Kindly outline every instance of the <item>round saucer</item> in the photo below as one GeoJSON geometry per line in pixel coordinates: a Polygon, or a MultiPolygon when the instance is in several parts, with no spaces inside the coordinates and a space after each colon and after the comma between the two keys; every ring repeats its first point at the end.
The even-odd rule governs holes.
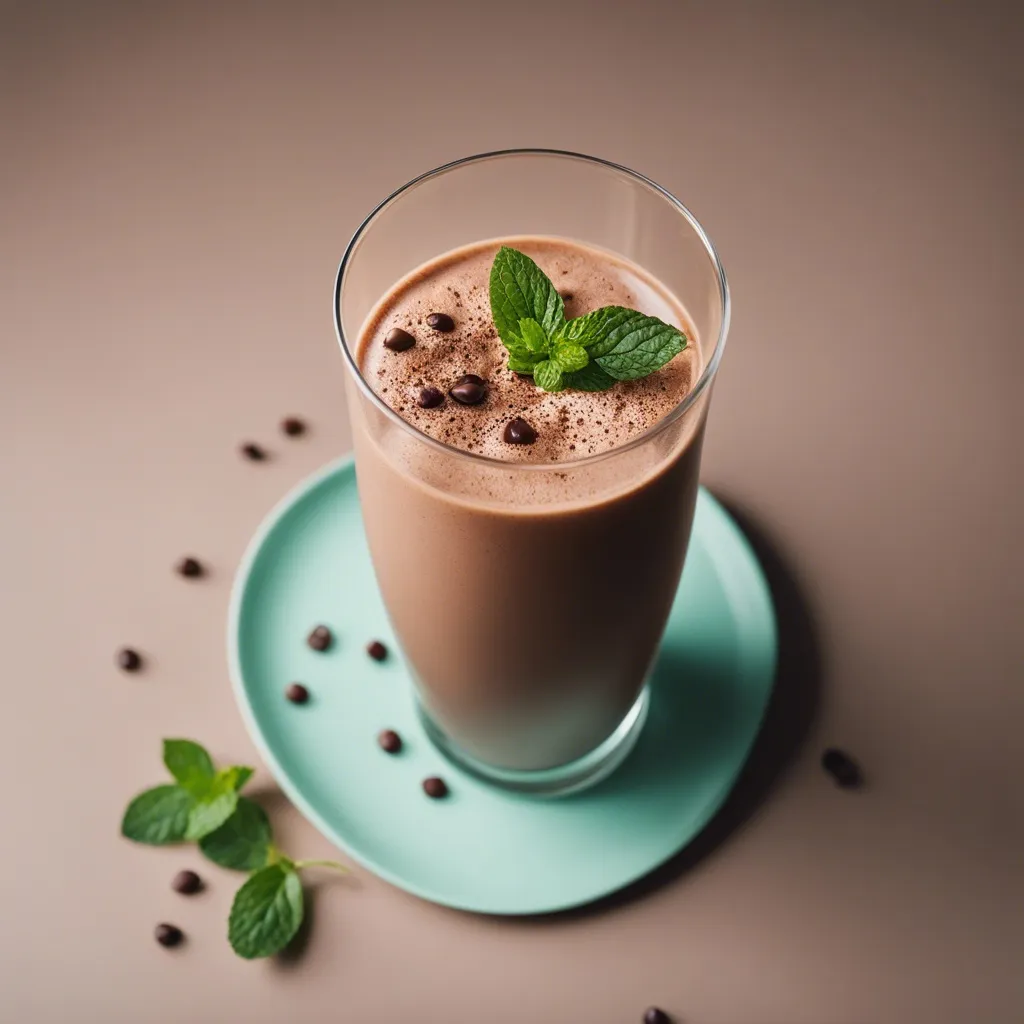
{"type": "Polygon", "coordinates": [[[272,511],[251,543],[236,576],[228,623],[229,660],[235,693],[250,733],[283,790],[309,820],[348,854],[387,881],[427,900],[466,910],[498,914],[530,914],[557,911],[593,901],[646,875],[696,837],[724,801],[754,743],[772,686],[776,657],[775,620],[767,583],[743,534],[718,502],[702,488],[683,577],[651,681],[650,715],[634,751],[612,776],[582,794],[551,800],[500,790],[456,769],[427,739],[418,716],[411,685],[376,585],[362,526],[353,462],[346,456],[303,483],[272,511]],[[312,650],[304,640],[317,623],[329,626],[335,641],[325,653],[312,650]],[[451,792],[442,801],[426,798],[420,780],[434,774],[444,776],[451,792]],[[400,754],[387,755],[375,739],[385,727],[398,731],[405,743],[400,754]],[[307,685],[311,696],[304,706],[288,703],[283,691],[293,680],[307,685]],[[365,647],[371,640],[382,640],[389,652],[383,663],[368,658],[365,647]]]}

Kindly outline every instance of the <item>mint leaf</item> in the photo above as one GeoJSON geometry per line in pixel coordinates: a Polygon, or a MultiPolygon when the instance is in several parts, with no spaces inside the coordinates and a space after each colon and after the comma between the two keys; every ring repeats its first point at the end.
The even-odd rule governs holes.
{"type": "Polygon", "coordinates": [[[510,347],[520,340],[520,320],[531,319],[538,323],[547,337],[564,323],[564,303],[553,284],[532,259],[517,250],[503,246],[496,255],[490,273],[490,298],[492,314],[499,336],[506,347],[510,347]]]}
{"type": "Polygon", "coordinates": [[[658,369],[683,350],[687,342],[686,334],[659,319],[625,307],[609,306],[569,321],[559,333],[555,343],[572,342],[583,346],[590,357],[608,374],[618,380],[630,380],[644,377],[658,369]]]}
{"type": "Polygon", "coordinates": [[[553,360],[545,360],[536,364],[533,371],[535,383],[545,391],[554,392],[560,391],[564,387],[562,372],[553,360]]]}
{"type": "Polygon", "coordinates": [[[170,773],[185,790],[197,794],[212,781],[215,775],[214,765],[207,751],[201,746],[193,741],[178,739],[164,739],[163,744],[163,761],[170,773]]]}
{"type": "Polygon", "coordinates": [[[246,959],[267,957],[284,948],[295,935],[302,921],[304,912],[302,886],[291,862],[280,862],[256,871],[236,893],[229,916],[228,933],[229,942],[236,953],[246,959]]]}
{"type": "Polygon", "coordinates": [[[135,797],[129,805],[122,820],[121,831],[125,837],[136,842],[154,845],[164,845],[185,839],[190,814],[194,801],[189,793],[177,785],[168,784],[149,789],[135,797]]]}
{"type": "Polygon", "coordinates": [[[532,374],[538,362],[543,361],[544,357],[529,354],[521,355],[517,352],[510,350],[510,354],[508,360],[508,369],[517,373],[532,374]]]}
{"type": "Polygon", "coordinates": [[[597,363],[592,361],[582,370],[564,375],[563,380],[565,387],[571,388],[582,391],[594,392],[607,390],[615,384],[616,380],[601,368],[597,363]]]}
{"type": "Polygon", "coordinates": [[[236,792],[240,791],[254,773],[254,769],[246,766],[232,766],[217,773],[217,778],[223,777],[236,792]]]}
{"type": "Polygon", "coordinates": [[[272,842],[272,829],[266,813],[262,807],[248,798],[240,797],[234,813],[217,829],[203,837],[199,843],[200,850],[210,860],[223,867],[235,870],[252,871],[266,866],[270,858],[272,842]]]}
{"type": "Polygon", "coordinates": [[[252,769],[240,767],[231,767],[217,772],[214,778],[203,787],[195,797],[195,803],[190,813],[185,837],[191,840],[198,840],[221,826],[234,812],[237,806],[239,786],[252,775],[252,769]]]}
{"type": "Polygon", "coordinates": [[[538,356],[546,354],[549,349],[549,339],[544,329],[535,319],[527,318],[519,320],[519,331],[522,341],[529,352],[538,356]]]}
{"type": "Polygon", "coordinates": [[[585,368],[589,362],[589,355],[583,347],[575,342],[557,341],[554,347],[553,360],[563,373],[577,372],[585,368]]]}

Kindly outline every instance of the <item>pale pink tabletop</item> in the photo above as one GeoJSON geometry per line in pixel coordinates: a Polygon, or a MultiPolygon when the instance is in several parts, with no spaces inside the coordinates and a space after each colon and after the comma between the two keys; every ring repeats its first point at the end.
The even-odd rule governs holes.
{"type": "MultiPolygon", "coordinates": [[[[1021,312],[1022,19],[1016,4],[690,4],[637,0],[628,4],[5,4],[0,22],[0,619],[3,641],[0,1019],[7,1023],[384,1024],[632,1024],[655,1002],[690,1024],[1001,1024],[1024,1018],[1021,761],[1024,316],[1021,312]],[[234,878],[204,865],[194,850],[136,848],[117,837],[126,798],[160,777],[159,738],[194,735],[223,759],[255,760],[226,678],[225,613],[232,573],[257,522],[287,488],[350,445],[330,313],[332,274],[349,233],[377,199],[415,173],[459,155],[518,144],[589,150],[646,172],[689,202],[718,243],[732,280],[736,316],[709,424],[703,479],[759,523],[812,609],[821,657],[819,711],[800,752],[744,823],[707,856],[625,903],[558,921],[504,921],[457,914],[417,901],[357,869],[354,882],[320,885],[306,954],[287,962],[241,962],[224,939],[234,878]],[[871,785],[854,796],[835,789],[817,763],[825,745],[844,745],[862,761],[871,785]],[[170,891],[169,878],[182,866],[199,867],[211,887],[190,902],[170,891]],[[151,659],[138,678],[117,672],[112,652],[130,641],[151,659]],[[194,585],[169,571],[185,552],[210,562],[212,577],[194,585]],[[187,930],[187,947],[168,953],[151,939],[160,919],[187,930]],[[286,441],[276,423],[290,412],[310,419],[308,437],[286,441]],[[235,446],[251,438],[273,450],[266,465],[244,463],[235,446]]],[[[331,846],[278,797],[269,803],[284,845],[301,857],[330,856],[331,846]]]]}

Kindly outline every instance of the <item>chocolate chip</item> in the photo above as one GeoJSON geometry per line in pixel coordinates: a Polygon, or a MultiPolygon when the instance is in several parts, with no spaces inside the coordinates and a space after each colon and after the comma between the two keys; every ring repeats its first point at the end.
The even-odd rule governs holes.
{"type": "Polygon", "coordinates": [[[182,941],[184,937],[183,933],[180,928],[170,924],[162,923],[157,925],[154,933],[156,939],[162,946],[170,948],[179,945],[182,941]]]}
{"type": "Polygon", "coordinates": [[[378,662],[386,659],[388,652],[386,647],[381,641],[372,641],[367,647],[367,655],[378,662]]]}
{"type": "Polygon", "coordinates": [[[643,1018],[643,1024],[671,1024],[671,1018],[664,1011],[657,1007],[651,1006],[645,1012],[643,1018]]]}
{"type": "Polygon", "coordinates": [[[454,330],[455,324],[451,316],[444,313],[435,313],[429,314],[426,318],[426,322],[428,326],[437,331],[446,333],[454,330]]]}
{"type": "Polygon", "coordinates": [[[483,401],[487,392],[487,386],[483,379],[474,374],[466,374],[455,383],[449,392],[452,398],[464,405],[476,405],[483,401]]]}
{"type": "Polygon", "coordinates": [[[414,338],[409,332],[397,327],[391,330],[385,338],[384,343],[385,347],[392,351],[401,352],[410,348],[416,343],[414,338]]]}
{"type": "Polygon", "coordinates": [[[189,895],[199,892],[203,884],[199,875],[195,872],[191,870],[181,870],[174,878],[172,882],[172,888],[179,893],[189,895]]]}
{"type": "Polygon", "coordinates": [[[830,748],[824,751],[821,760],[822,766],[833,778],[839,787],[848,789],[859,788],[863,783],[863,775],[857,763],[846,753],[836,748],[830,748]]]}
{"type": "Polygon", "coordinates": [[[139,653],[133,649],[129,648],[123,648],[118,652],[117,659],[117,663],[120,668],[127,672],[137,672],[141,667],[142,663],[142,659],[139,653]]]}
{"type": "Polygon", "coordinates": [[[300,683],[292,683],[286,688],[285,693],[286,698],[291,702],[297,704],[304,704],[308,702],[310,694],[306,686],[300,683]]]}
{"type": "Polygon", "coordinates": [[[524,419],[517,417],[509,422],[504,429],[503,437],[505,442],[510,444],[529,445],[535,442],[537,438],[537,431],[524,419]]]}
{"type": "Polygon", "coordinates": [[[322,652],[328,649],[332,642],[332,634],[328,627],[323,625],[319,625],[312,630],[307,639],[308,645],[314,650],[322,652]]]}
{"type": "Polygon", "coordinates": [[[287,435],[292,437],[302,435],[306,430],[306,425],[304,421],[296,417],[287,417],[281,423],[281,430],[287,435]]]}
{"type": "Polygon", "coordinates": [[[203,575],[203,567],[195,558],[187,557],[179,561],[175,569],[181,576],[189,578],[196,578],[203,575]]]}
{"type": "Polygon", "coordinates": [[[421,390],[418,399],[418,405],[423,408],[434,408],[442,404],[444,397],[443,393],[438,389],[434,387],[426,387],[421,390]]]}
{"type": "Polygon", "coordinates": [[[402,748],[402,740],[398,733],[393,730],[384,730],[378,736],[378,743],[383,750],[390,754],[396,754],[400,752],[402,748]]]}
{"type": "Polygon", "coordinates": [[[425,793],[432,799],[441,799],[448,795],[448,788],[444,780],[439,777],[429,777],[423,780],[422,786],[425,793]]]}
{"type": "Polygon", "coordinates": [[[241,452],[249,459],[253,461],[261,461],[265,460],[267,456],[265,451],[259,446],[253,443],[245,443],[241,448],[241,452]]]}

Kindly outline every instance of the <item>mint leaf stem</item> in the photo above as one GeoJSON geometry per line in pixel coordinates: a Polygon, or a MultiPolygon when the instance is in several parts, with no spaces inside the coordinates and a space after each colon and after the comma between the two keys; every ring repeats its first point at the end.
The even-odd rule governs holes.
{"type": "Polygon", "coordinates": [[[295,869],[300,869],[314,867],[322,867],[336,870],[342,873],[349,873],[350,869],[345,865],[339,862],[331,860],[314,859],[310,860],[301,860],[294,863],[295,869]]]}

